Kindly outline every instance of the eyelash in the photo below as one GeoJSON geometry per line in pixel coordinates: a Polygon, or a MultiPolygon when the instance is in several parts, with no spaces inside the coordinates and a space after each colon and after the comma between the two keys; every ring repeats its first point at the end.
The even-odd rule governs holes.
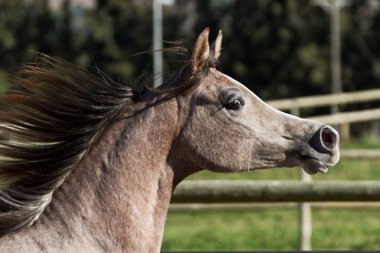
{"type": "Polygon", "coordinates": [[[237,110],[241,109],[244,105],[244,101],[241,101],[241,99],[234,99],[230,101],[225,104],[225,108],[229,110],[237,110]]]}

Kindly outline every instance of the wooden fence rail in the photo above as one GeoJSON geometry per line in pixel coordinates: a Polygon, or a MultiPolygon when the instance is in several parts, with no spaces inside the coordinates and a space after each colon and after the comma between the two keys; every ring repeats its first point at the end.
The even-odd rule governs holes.
{"type": "Polygon", "coordinates": [[[380,150],[368,149],[348,149],[344,150],[341,150],[340,155],[341,153],[341,159],[346,159],[365,160],[380,160],[380,150]]]}
{"type": "MultiPolygon", "coordinates": [[[[290,111],[292,115],[300,116],[300,112],[301,108],[319,107],[363,102],[378,101],[380,100],[380,89],[372,89],[370,90],[334,94],[311,96],[299,97],[287,99],[273,100],[266,101],[268,104],[280,110],[290,111]]],[[[326,124],[335,125],[340,125],[340,129],[341,139],[343,142],[348,140],[350,135],[350,124],[354,123],[372,121],[376,121],[372,125],[372,133],[377,136],[379,135],[379,123],[375,120],[380,120],[380,108],[349,112],[341,112],[330,115],[324,115],[309,117],[309,119],[317,120],[326,124]]]]}
{"type": "Polygon", "coordinates": [[[172,200],[173,203],[236,203],[259,202],[311,202],[332,201],[336,202],[343,201],[380,201],[380,182],[374,181],[316,181],[312,182],[292,181],[265,181],[243,180],[201,180],[197,181],[186,181],[179,185],[175,191],[172,200]]]}
{"type": "Polygon", "coordinates": [[[365,102],[377,100],[380,100],[380,89],[373,89],[369,90],[352,92],[348,92],[336,94],[321,95],[300,97],[287,99],[273,100],[267,101],[267,103],[276,108],[280,110],[290,110],[295,107],[307,108],[314,107],[319,107],[332,105],[337,104],[343,104],[365,102]]]}
{"type": "MultiPolygon", "coordinates": [[[[224,210],[222,211],[235,210],[239,211],[260,209],[285,208],[295,208],[299,206],[299,203],[291,202],[261,202],[257,203],[251,202],[253,203],[171,203],[170,207],[170,211],[217,211],[224,210]]],[[[361,201],[349,202],[340,201],[338,202],[311,202],[310,204],[312,208],[331,209],[337,208],[364,209],[380,209],[380,202],[376,201],[377,202],[359,202],[361,201]]]]}
{"type": "Polygon", "coordinates": [[[309,117],[307,118],[314,120],[322,122],[326,124],[337,125],[343,124],[346,123],[354,123],[378,120],[380,119],[380,110],[378,107],[377,109],[373,109],[363,110],[352,112],[343,112],[329,115],[325,115],[309,117]]]}

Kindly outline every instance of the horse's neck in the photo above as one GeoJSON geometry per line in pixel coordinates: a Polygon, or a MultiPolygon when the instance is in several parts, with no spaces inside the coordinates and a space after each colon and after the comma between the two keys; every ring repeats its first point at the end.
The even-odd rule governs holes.
{"type": "MultiPolygon", "coordinates": [[[[110,252],[125,250],[129,252],[148,252],[159,251],[164,225],[172,191],[173,172],[171,167],[167,164],[167,158],[174,133],[175,121],[175,110],[170,113],[156,112],[157,108],[152,108],[131,119],[117,122],[105,133],[100,141],[90,151],[75,170],[65,181],[62,186],[54,195],[52,202],[48,207],[41,218],[41,223],[57,222],[56,226],[49,226],[61,229],[68,229],[67,233],[72,237],[78,232],[77,239],[84,238],[89,244],[96,245],[110,252]]],[[[176,109],[172,107],[163,110],[171,110],[176,109]]]]}

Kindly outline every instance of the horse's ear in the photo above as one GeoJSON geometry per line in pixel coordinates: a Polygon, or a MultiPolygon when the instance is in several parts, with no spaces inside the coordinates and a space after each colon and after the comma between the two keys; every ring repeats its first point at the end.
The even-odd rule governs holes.
{"type": "Polygon", "coordinates": [[[220,56],[221,52],[222,38],[222,32],[220,29],[216,39],[213,44],[212,44],[210,48],[211,54],[214,58],[214,59],[218,60],[220,56]]]}
{"type": "Polygon", "coordinates": [[[209,37],[209,28],[205,28],[202,32],[198,37],[196,42],[194,48],[191,60],[193,73],[194,73],[201,69],[208,61],[208,60],[210,53],[209,45],[208,41],[209,37]]]}

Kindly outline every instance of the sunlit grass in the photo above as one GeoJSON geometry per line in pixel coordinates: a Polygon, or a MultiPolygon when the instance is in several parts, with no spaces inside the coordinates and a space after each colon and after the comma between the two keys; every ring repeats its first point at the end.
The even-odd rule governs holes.
{"type": "Polygon", "coordinates": [[[337,250],[376,250],[380,249],[380,237],[378,236],[380,233],[380,213],[378,209],[317,209],[313,211],[313,237],[312,239],[313,249],[318,250],[332,249],[337,250]]]}
{"type": "Polygon", "coordinates": [[[276,210],[228,211],[194,212],[174,212],[170,214],[167,223],[163,245],[163,250],[253,250],[279,249],[290,250],[296,248],[297,244],[296,229],[297,231],[297,220],[296,211],[292,209],[285,209],[281,211],[276,210]]]}
{"type": "MultiPolygon", "coordinates": [[[[248,211],[231,211],[171,212],[168,217],[162,249],[163,251],[186,250],[231,250],[235,251],[244,250],[298,250],[298,215],[297,208],[267,209],[255,209],[248,211]]],[[[380,248],[380,214],[379,210],[351,209],[313,209],[313,230],[312,245],[314,250],[374,250],[380,248]]]]}

